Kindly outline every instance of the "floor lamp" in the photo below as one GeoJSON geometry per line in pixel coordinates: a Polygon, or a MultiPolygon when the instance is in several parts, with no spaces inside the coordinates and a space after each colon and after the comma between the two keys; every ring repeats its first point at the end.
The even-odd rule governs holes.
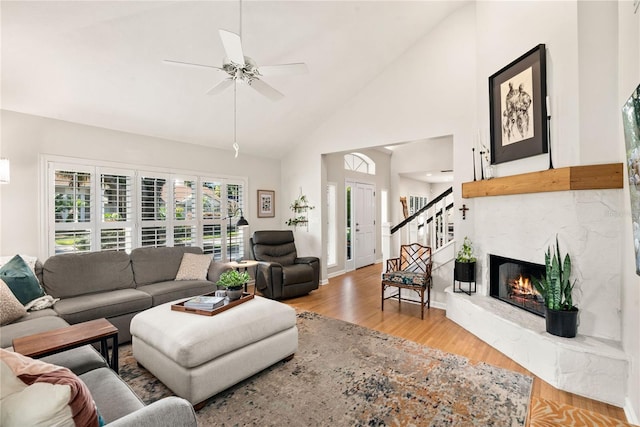
{"type": "Polygon", "coordinates": [[[232,214],[227,217],[222,219],[224,220],[229,219],[228,236],[229,241],[228,250],[228,262],[232,261],[231,258],[231,243],[232,241],[231,236],[232,218],[236,217],[238,212],[240,212],[240,218],[236,224],[237,227],[240,228],[246,227],[249,225],[248,221],[244,218],[242,208],[237,208],[232,214]]]}

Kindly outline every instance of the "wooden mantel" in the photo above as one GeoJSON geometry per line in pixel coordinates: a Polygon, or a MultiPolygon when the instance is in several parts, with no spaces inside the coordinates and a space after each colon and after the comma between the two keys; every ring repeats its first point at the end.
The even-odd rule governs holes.
{"type": "Polygon", "coordinates": [[[573,166],[496,178],[487,180],[468,182],[462,184],[462,198],[471,198],[488,196],[509,195],[544,192],[599,189],[610,189],[623,188],[623,163],[614,163],[612,164],[605,164],[582,166],[573,166]]]}

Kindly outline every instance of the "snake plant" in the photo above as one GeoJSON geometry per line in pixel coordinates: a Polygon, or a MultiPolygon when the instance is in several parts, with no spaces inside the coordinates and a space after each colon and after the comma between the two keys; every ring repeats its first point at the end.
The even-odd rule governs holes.
{"type": "Polygon", "coordinates": [[[553,251],[550,246],[545,253],[545,276],[541,278],[533,278],[533,283],[538,291],[544,299],[546,307],[553,310],[574,310],[572,298],[572,292],[575,282],[571,283],[569,279],[571,275],[571,260],[569,254],[565,255],[564,259],[561,264],[561,255],[557,235],[556,238],[556,245],[553,251]]]}

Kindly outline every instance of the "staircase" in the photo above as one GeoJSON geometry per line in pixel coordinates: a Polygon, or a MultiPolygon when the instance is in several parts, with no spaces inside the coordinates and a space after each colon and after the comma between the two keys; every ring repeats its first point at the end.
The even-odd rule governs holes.
{"type": "Polygon", "coordinates": [[[419,243],[431,247],[434,252],[448,244],[454,238],[453,211],[454,204],[452,187],[450,187],[422,208],[389,230],[391,236],[395,233],[399,233],[400,239],[399,245],[411,243],[419,243]]]}

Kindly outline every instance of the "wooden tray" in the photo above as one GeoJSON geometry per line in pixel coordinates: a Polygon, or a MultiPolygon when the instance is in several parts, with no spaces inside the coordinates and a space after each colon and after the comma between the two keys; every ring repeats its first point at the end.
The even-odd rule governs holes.
{"type": "MultiPolygon", "coordinates": [[[[171,310],[184,312],[202,315],[207,316],[213,316],[250,300],[254,298],[254,295],[249,293],[243,293],[241,298],[237,300],[231,301],[225,300],[225,304],[222,306],[210,311],[209,310],[205,310],[189,308],[185,307],[184,304],[187,300],[171,305],[171,310]]],[[[215,293],[211,293],[209,294],[204,294],[207,296],[215,296],[215,293]]]]}

